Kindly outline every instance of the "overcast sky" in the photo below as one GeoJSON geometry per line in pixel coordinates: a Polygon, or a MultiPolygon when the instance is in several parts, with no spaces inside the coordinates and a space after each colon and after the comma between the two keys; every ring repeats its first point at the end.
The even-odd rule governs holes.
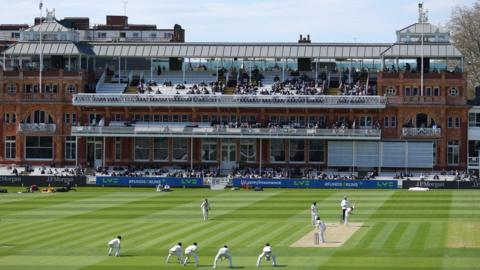
{"type": "MultiPolygon", "coordinates": [[[[215,41],[236,42],[242,41],[275,42],[297,42],[299,34],[310,34],[313,42],[393,42],[395,38],[395,31],[418,21],[417,0],[127,0],[127,15],[131,24],[156,24],[158,28],[172,28],[174,24],[180,24],[186,31],[186,41],[203,42],[215,41]]],[[[56,8],[56,18],[77,16],[90,18],[90,24],[105,24],[105,15],[124,15],[124,0],[44,0],[44,7],[50,9],[56,8]]],[[[41,0],[0,0],[3,7],[0,11],[0,23],[33,23],[33,18],[39,15],[38,5],[41,0]]],[[[457,5],[471,5],[476,0],[425,0],[425,5],[429,10],[430,23],[446,25],[453,7],[457,5]]]]}

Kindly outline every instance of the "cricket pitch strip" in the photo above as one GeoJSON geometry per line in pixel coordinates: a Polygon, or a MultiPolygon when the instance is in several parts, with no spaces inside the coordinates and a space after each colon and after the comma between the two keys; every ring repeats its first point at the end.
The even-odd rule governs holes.
{"type": "Polygon", "coordinates": [[[362,227],[363,223],[351,223],[348,225],[344,225],[332,223],[327,223],[327,228],[325,232],[325,243],[321,243],[318,245],[314,245],[314,234],[315,230],[313,230],[308,233],[300,239],[289,246],[292,247],[302,247],[300,248],[309,247],[318,247],[320,248],[325,247],[329,248],[334,247],[339,247],[343,245],[356,231],[362,227]]]}

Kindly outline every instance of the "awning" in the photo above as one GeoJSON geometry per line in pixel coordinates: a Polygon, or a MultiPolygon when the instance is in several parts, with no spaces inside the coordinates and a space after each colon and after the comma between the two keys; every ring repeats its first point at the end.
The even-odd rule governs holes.
{"type": "Polygon", "coordinates": [[[86,54],[81,50],[72,42],[52,42],[42,43],[41,47],[39,42],[21,42],[15,44],[11,47],[6,50],[5,53],[7,55],[20,55],[24,56],[33,55],[39,55],[41,51],[43,55],[73,55],[86,54]]]}

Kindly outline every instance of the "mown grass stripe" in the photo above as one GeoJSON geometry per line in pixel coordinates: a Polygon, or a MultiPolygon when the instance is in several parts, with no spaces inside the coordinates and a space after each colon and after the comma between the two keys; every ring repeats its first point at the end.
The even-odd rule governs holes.
{"type": "Polygon", "coordinates": [[[370,227],[368,231],[364,236],[358,243],[356,246],[356,248],[367,248],[379,234],[387,224],[388,223],[380,222],[374,224],[370,227]]]}
{"type": "Polygon", "coordinates": [[[404,222],[400,223],[398,223],[395,228],[387,238],[386,240],[381,247],[384,249],[394,249],[396,244],[397,243],[398,243],[401,238],[403,238],[408,226],[408,223],[404,222]]]}

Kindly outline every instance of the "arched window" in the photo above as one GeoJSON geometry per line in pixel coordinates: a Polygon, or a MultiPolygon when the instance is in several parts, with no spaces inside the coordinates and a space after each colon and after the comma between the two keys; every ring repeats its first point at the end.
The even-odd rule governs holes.
{"type": "Polygon", "coordinates": [[[38,110],[33,112],[25,119],[25,123],[34,124],[42,124],[40,123],[47,124],[53,124],[53,119],[49,114],[44,111],[42,111],[38,110]]]}

